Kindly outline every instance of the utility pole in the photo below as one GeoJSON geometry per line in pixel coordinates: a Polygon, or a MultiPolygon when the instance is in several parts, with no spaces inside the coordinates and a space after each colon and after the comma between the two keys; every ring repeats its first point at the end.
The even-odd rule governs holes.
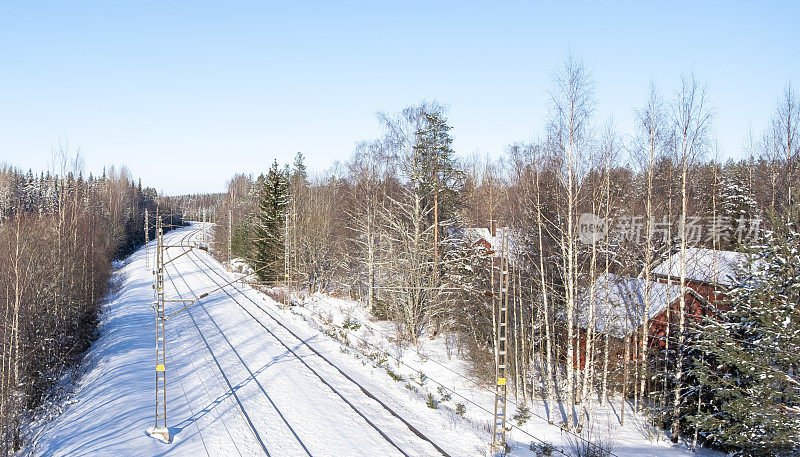
{"type": "Polygon", "coordinates": [[[502,246],[500,256],[500,267],[499,286],[500,294],[498,299],[493,298],[498,308],[496,331],[496,350],[495,354],[496,368],[496,382],[494,416],[492,449],[496,452],[505,452],[506,442],[507,389],[506,366],[508,317],[507,313],[508,297],[508,237],[507,230],[503,230],[501,235],[502,239],[502,246]]]}
{"type": "Polygon", "coordinates": [[[229,273],[232,269],[232,264],[231,266],[232,258],[232,210],[229,209],[228,220],[228,260],[227,264],[229,273]]]}
{"type": "Polygon", "coordinates": [[[190,244],[184,245],[165,245],[164,240],[163,222],[160,217],[156,217],[156,251],[153,288],[155,293],[155,300],[152,306],[156,312],[156,346],[155,369],[156,390],[155,413],[155,426],[147,429],[147,433],[151,436],[169,443],[171,439],[167,421],[166,368],[166,348],[165,323],[167,319],[190,306],[200,299],[208,295],[208,293],[201,294],[198,298],[193,300],[179,299],[165,299],[164,275],[166,265],[185,254],[195,246],[190,244]],[[170,260],[165,260],[165,250],[171,247],[180,247],[188,250],[170,260]],[[165,314],[165,303],[190,303],[183,308],[169,315],[165,314]]]}
{"type": "Polygon", "coordinates": [[[284,295],[284,308],[288,309],[289,305],[289,288],[290,270],[289,235],[289,219],[286,215],[284,216],[285,222],[284,245],[284,285],[286,292],[284,295]]]}
{"type": "Polygon", "coordinates": [[[149,253],[148,249],[149,239],[149,221],[148,210],[149,209],[145,208],[144,219],[144,224],[145,246],[146,263],[146,267],[149,271],[149,253]]]}
{"type": "MultiPolygon", "coordinates": [[[[174,298],[165,298],[164,277],[167,265],[187,254],[193,249],[197,247],[195,242],[191,241],[185,244],[174,244],[166,245],[164,241],[163,223],[160,217],[156,217],[156,236],[157,242],[153,285],[155,300],[152,305],[156,313],[156,358],[155,362],[156,386],[155,417],[155,425],[145,430],[149,435],[167,443],[171,442],[170,432],[167,426],[166,364],[166,348],[165,325],[166,321],[189,308],[205,297],[222,289],[257,273],[268,266],[263,266],[241,277],[234,279],[203,293],[195,294],[196,298],[192,299],[174,298]],[[169,248],[183,248],[184,252],[174,256],[170,260],[165,260],[165,251],[169,248]],[[166,303],[183,305],[178,309],[166,315],[165,308],[166,303]]],[[[200,250],[207,250],[204,246],[200,246],[200,250]]]]}
{"type": "Polygon", "coordinates": [[[439,217],[438,200],[438,195],[439,191],[438,184],[438,173],[434,170],[436,181],[435,180],[434,203],[434,287],[438,287],[438,255],[439,233],[439,222],[438,215],[439,217]]]}
{"type": "Polygon", "coordinates": [[[156,314],[156,365],[155,369],[156,381],[155,424],[154,428],[148,431],[151,436],[158,437],[170,443],[170,435],[166,423],[166,373],[165,369],[166,361],[165,356],[166,352],[164,331],[165,327],[164,276],[164,259],[163,226],[161,220],[156,221],[156,235],[157,239],[155,280],[156,300],[155,304],[156,314]]]}

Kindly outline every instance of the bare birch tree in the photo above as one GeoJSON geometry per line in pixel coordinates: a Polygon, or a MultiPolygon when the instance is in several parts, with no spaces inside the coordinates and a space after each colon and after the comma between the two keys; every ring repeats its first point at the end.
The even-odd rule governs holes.
{"type": "Polygon", "coordinates": [[[565,284],[565,294],[567,345],[566,367],[567,371],[567,411],[569,415],[568,427],[573,427],[576,419],[574,407],[576,398],[576,382],[575,373],[576,361],[575,340],[577,280],[576,215],[580,181],[580,160],[585,151],[590,119],[594,109],[593,83],[587,67],[575,57],[569,56],[555,76],[554,87],[551,93],[550,134],[557,153],[563,159],[561,169],[561,179],[565,194],[563,224],[560,240],[563,259],[563,276],[565,284]]]}
{"type": "Polygon", "coordinates": [[[688,192],[689,182],[689,170],[692,163],[704,153],[707,146],[709,131],[713,117],[706,103],[706,90],[693,75],[682,78],[673,113],[673,126],[676,132],[677,158],[679,162],[681,177],[681,211],[679,227],[680,255],[680,289],[676,355],[676,364],[674,378],[673,416],[671,429],[673,442],[677,442],[680,431],[681,403],[683,386],[686,321],[686,297],[688,292],[686,283],[688,238],[687,225],[690,201],[688,192]]]}
{"type": "Polygon", "coordinates": [[[656,158],[661,151],[666,128],[662,103],[655,86],[651,83],[647,101],[642,109],[637,110],[636,116],[640,143],[639,148],[642,171],[646,177],[646,192],[644,266],[643,274],[645,282],[641,325],[640,348],[640,363],[639,397],[643,399],[645,395],[646,381],[648,377],[647,360],[649,333],[649,319],[651,303],[651,270],[653,266],[653,251],[652,240],[654,215],[653,206],[653,178],[656,158]]]}

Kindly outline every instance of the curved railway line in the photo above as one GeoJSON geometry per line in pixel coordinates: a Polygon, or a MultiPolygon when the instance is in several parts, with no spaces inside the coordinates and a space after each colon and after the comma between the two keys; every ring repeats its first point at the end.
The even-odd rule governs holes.
{"type": "MultiPolygon", "coordinates": [[[[301,364],[320,382],[314,385],[324,386],[373,429],[404,457],[420,455],[438,455],[450,457],[448,453],[363,385],[354,379],[282,322],[263,306],[235,285],[231,284],[219,290],[236,304],[295,360],[301,364]],[[376,412],[382,413],[388,420],[397,421],[396,427],[406,427],[419,442],[411,452],[399,438],[388,432],[374,420],[376,412]],[[263,314],[260,318],[240,302],[241,297],[247,300],[263,314]],[[363,396],[357,406],[354,394],[363,396]],[[237,297],[231,293],[230,288],[235,289],[237,297]],[[420,445],[425,449],[421,454],[420,445]]],[[[238,360],[237,366],[243,367],[248,375],[247,379],[254,381],[263,395],[308,456],[313,456],[301,438],[275,403],[257,377],[258,371],[253,372],[206,308],[202,301],[197,301],[198,307],[204,311],[208,320],[238,360]]],[[[266,455],[271,454],[255,423],[257,417],[250,415],[236,392],[236,388],[197,322],[190,309],[186,309],[193,326],[200,335],[204,345],[225,382],[250,430],[266,455]]],[[[218,287],[228,282],[227,278],[213,268],[202,256],[195,252],[190,252],[185,256],[211,281],[218,287]],[[211,273],[217,276],[220,280],[216,279],[211,273]]],[[[171,264],[177,278],[182,281],[194,298],[198,297],[175,264],[171,264]]],[[[179,244],[190,244],[199,230],[188,230],[179,244]]],[[[173,275],[165,272],[179,296],[183,298],[173,275]]]]}

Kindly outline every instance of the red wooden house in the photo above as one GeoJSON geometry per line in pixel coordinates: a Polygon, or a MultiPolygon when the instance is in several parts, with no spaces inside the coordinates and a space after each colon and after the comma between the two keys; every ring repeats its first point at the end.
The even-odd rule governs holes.
{"type": "MultiPolygon", "coordinates": [[[[594,284],[594,289],[585,293],[585,297],[595,296],[595,328],[599,333],[607,332],[619,342],[616,352],[621,351],[625,337],[629,338],[633,348],[638,348],[644,317],[645,299],[649,296],[648,331],[648,347],[661,349],[665,344],[668,327],[673,333],[678,324],[680,314],[681,282],[681,255],[679,251],[651,270],[651,281],[646,282],[642,273],[639,278],[622,277],[610,274],[601,276],[594,284]]],[[[746,254],[729,251],[718,251],[700,248],[688,248],[685,253],[685,292],[684,307],[685,323],[697,322],[704,316],[711,315],[718,307],[724,307],[724,295],[735,283],[738,271],[744,264],[746,254]]],[[[589,304],[585,302],[581,308],[585,314],[589,304]]],[[[635,358],[635,350],[630,350],[630,359],[635,358]]],[[[584,328],[588,319],[583,315],[584,328]]],[[[581,353],[581,367],[585,355],[581,353]]]]}
{"type": "MultiPolygon", "coordinates": [[[[726,292],[736,284],[740,268],[745,268],[746,254],[730,251],[724,251],[701,248],[688,248],[685,253],[685,264],[684,279],[687,293],[684,305],[685,317],[688,322],[697,322],[704,316],[712,315],[719,308],[725,309],[726,292]]],[[[654,342],[663,344],[668,321],[671,325],[677,324],[680,314],[680,301],[675,299],[668,309],[663,310],[654,320],[650,328],[649,333],[654,342]]],[[[652,274],[659,283],[681,285],[681,253],[677,252],[652,270],[652,274]]]]}

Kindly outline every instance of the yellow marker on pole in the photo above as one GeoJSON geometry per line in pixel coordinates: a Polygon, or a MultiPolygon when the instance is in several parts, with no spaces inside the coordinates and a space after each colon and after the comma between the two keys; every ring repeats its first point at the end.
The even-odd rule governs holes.
{"type": "Polygon", "coordinates": [[[156,366],[156,371],[163,372],[165,371],[165,366],[160,364],[156,366]]]}
{"type": "Polygon", "coordinates": [[[497,384],[503,386],[501,385],[506,385],[506,378],[499,378],[497,384]]]}

